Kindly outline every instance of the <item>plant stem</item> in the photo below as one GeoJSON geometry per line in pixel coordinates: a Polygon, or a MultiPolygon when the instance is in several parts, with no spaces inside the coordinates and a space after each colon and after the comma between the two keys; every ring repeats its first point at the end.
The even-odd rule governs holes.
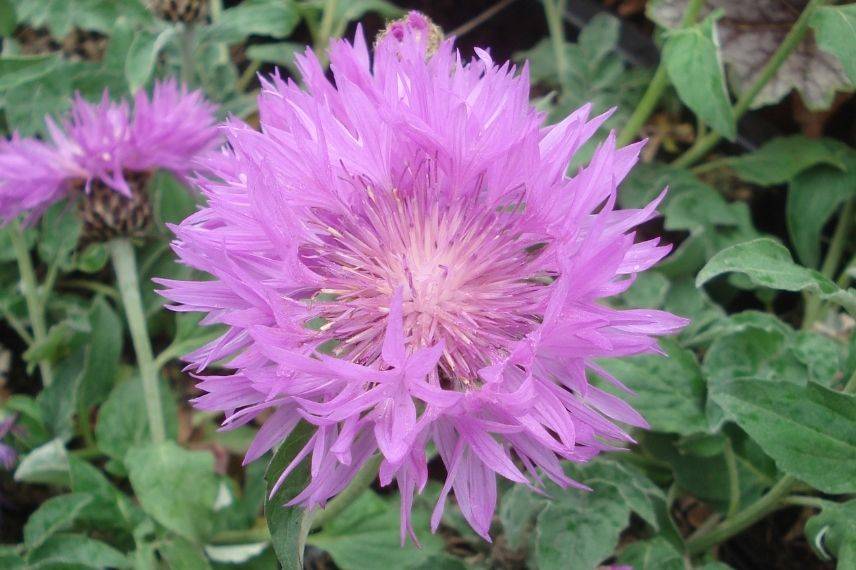
{"type": "MultiPolygon", "coordinates": [[[[38,285],[28,247],[20,224],[13,222],[10,234],[16,257],[21,280],[21,289],[26,302],[31,328],[33,333],[32,338],[37,343],[43,342],[47,336],[47,331],[43,301],[39,294],[38,285]]],[[[43,360],[38,365],[44,387],[51,386],[53,380],[52,368],[50,362],[43,360]]]]}
{"type": "Polygon", "coordinates": [[[164,442],[166,438],[165,426],[158,381],[158,372],[154,363],[139,286],[135,253],[132,245],[127,238],[118,238],[108,244],[131,336],[139,367],[151,436],[154,443],[164,442]]]}
{"type": "Polygon", "coordinates": [[[729,499],[726,517],[732,517],[737,513],[740,505],[740,498],[739,475],[735,453],[730,438],[726,438],[725,452],[724,454],[727,468],[729,484],[729,499]]]}
{"type": "Polygon", "coordinates": [[[377,471],[382,457],[378,455],[369,459],[363,466],[345,490],[340,493],[337,497],[330,502],[326,508],[317,512],[312,522],[311,527],[313,529],[321,528],[345,510],[368,489],[377,476],[377,471]]]}
{"type": "Polygon", "coordinates": [[[181,51],[181,77],[182,81],[186,87],[190,88],[194,85],[195,75],[194,48],[194,26],[191,22],[183,25],[183,28],[179,36],[180,47],[181,51]]]}
{"type": "MultiPolygon", "coordinates": [[[[773,55],[758,74],[752,85],[740,95],[733,109],[735,120],[739,119],[750,107],[755,98],[776,73],[784,62],[802,40],[808,30],[808,23],[813,13],[820,7],[826,4],[829,0],[810,0],[810,1],[773,55]]],[[[714,146],[718,143],[721,137],[714,131],[705,136],[698,138],[692,146],[682,155],[672,163],[674,166],[685,167],[692,165],[701,158],[714,146]]]]}
{"type": "Polygon", "coordinates": [[[550,36],[554,53],[555,62],[559,85],[564,87],[566,79],[567,65],[567,56],[565,46],[565,40],[563,16],[566,5],[566,0],[543,0],[544,8],[550,36]]]}
{"type": "Polygon", "coordinates": [[[694,555],[704,552],[713,546],[730,538],[756,522],[779,507],[780,501],[790,492],[793,485],[797,482],[793,477],[786,475],[779,480],[766,494],[746,508],[732,516],[728,517],[713,530],[687,541],[686,547],[689,553],[694,555]]]}
{"type": "MultiPolygon", "coordinates": [[[[617,146],[624,146],[631,142],[637,133],[645,124],[657,105],[669,82],[665,61],[661,58],[655,74],[638,104],[619,135],[616,142],[617,146]]],[[[686,28],[694,23],[703,4],[703,0],[690,0],[680,24],[680,28],[686,28]]]]}
{"type": "Polygon", "coordinates": [[[211,543],[220,545],[233,544],[244,544],[256,542],[265,542],[271,539],[269,528],[265,525],[258,525],[248,529],[236,530],[226,530],[218,532],[211,538],[211,543]]]}
{"type": "Polygon", "coordinates": [[[788,505],[809,507],[821,509],[830,504],[835,504],[833,501],[829,501],[818,497],[793,495],[783,500],[783,503],[788,505]]]}
{"type": "Polygon", "coordinates": [[[255,78],[258,71],[262,63],[261,61],[252,61],[247,67],[241,75],[236,84],[236,91],[241,92],[245,91],[255,78]]]}
{"type": "Polygon", "coordinates": [[[327,60],[327,55],[325,50],[329,42],[332,33],[335,17],[335,13],[338,7],[338,0],[325,0],[321,19],[317,36],[315,37],[314,50],[322,65],[326,66],[327,60]]]}
{"type": "MultiPolygon", "coordinates": [[[[830,245],[821,268],[821,274],[830,279],[834,279],[838,267],[840,263],[853,226],[854,210],[855,201],[851,199],[846,204],[840,215],[831,240],[830,245]]],[[[806,330],[811,327],[821,314],[822,303],[820,297],[815,294],[809,294],[806,303],[802,328],[806,330]]]]}
{"type": "Polygon", "coordinates": [[[842,391],[842,392],[846,394],[851,394],[856,392],[856,369],[854,371],[842,391]]]}

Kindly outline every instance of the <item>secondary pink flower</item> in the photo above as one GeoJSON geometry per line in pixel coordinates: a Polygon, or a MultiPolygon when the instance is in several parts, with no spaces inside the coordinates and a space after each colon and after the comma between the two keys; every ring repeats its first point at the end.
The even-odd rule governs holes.
{"type": "Polygon", "coordinates": [[[329,47],[333,84],[311,51],[298,59],[306,89],[274,77],[264,82],[260,99],[261,133],[236,123],[227,128],[229,148],[206,164],[217,177],[200,184],[209,204],[176,227],[174,248],[183,263],[214,276],[206,281],[160,281],[175,310],[207,312],[203,323],[227,323],[228,333],[187,357],[197,372],[227,357],[232,374],[202,377],[197,407],[227,412],[224,427],[237,427],[271,409],[246,456],[251,462],[284,440],[301,420],[316,427],[311,440],[279,479],[280,484],[298,462],[311,455],[311,482],[291,503],[316,508],[344,489],[363,464],[379,450],[381,485],[396,481],[401,493],[402,540],[411,527],[409,515],[414,494],[422,491],[427,479],[426,446],[433,441],[448,473],[431,522],[436,530],[450,490],[471,526],[486,539],[496,503],[496,474],[522,484],[537,484],[544,476],[563,486],[575,484],[564,473],[559,460],[584,461],[631,438],[618,423],[645,427],[644,419],[622,400],[588,383],[585,371],[592,370],[621,386],[593,360],[659,351],[654,336],[673,333],[687,321],[657,310],[615,310],[600,302],[629,288],[636,274],[654,265],[670,250],[656,239],[637,242],[632,228],[654,216],[657,202],[639,210],[614,210],[617,186],[636,161],[642,143],[617,150],[613,135],[598,147],[589,165],[570,178],[565,175],[570,159],[607,117],[588,118],[588,105],[553,127],[529,103],[528,71],[495,64],[483,49],[466,64],[447,39],[432,52],[429,21],[414,12],[378,41],[372,61],[361,31],[352,44],[336,40],[329,47]]]}
{"type": "Polygon", "coordinates": [[[45,118],[51,140],[45,141],[13,135],[11,139],[0,141],[0,220],[6,222],[27,211],[35,219],[49,206],[79,187],[88,194],[95,183],[130,198],[129,173],[166,169],[183,178],[189,173],[198,154],[212,146],[217,134],[212,105],[206,102],[199,91],[189,92],[170,81],[156,83],[151,98],[143,91],[136,92],[132,109],[127,101],[111,102],[107,91],[99,104],[92,104],[77,96],[67,119],[58,125],[49,117],[45,118]]]}

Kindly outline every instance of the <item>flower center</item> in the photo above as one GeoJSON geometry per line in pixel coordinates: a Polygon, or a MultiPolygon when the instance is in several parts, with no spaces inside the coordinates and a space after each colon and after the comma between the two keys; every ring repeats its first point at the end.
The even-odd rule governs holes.
{"type": "Polygon", "coordinates": [[[534,266],[544,243],[521,231],[520,211],[493,209],[473,200],[445,199],[423,190],[380,192],[367,189],[362,199],[344,214],[315,213],[315,240],[301,248],[301,258],[308,267],[324,277],[324,287],[313,296],[313,305],[325,322],[321,328],[327,339],[336,341],[333,353],[358,363],[371,364],[379,358],[391,299],[396,289],[402,287],[404,329],[408,351],[445,341],[445,351],[437,368],[444,386],[462,389],[477,381],[479,368],[506,355],[508,346],[534,329],[543,311],[546,280],[540,279],[534,266]]]}

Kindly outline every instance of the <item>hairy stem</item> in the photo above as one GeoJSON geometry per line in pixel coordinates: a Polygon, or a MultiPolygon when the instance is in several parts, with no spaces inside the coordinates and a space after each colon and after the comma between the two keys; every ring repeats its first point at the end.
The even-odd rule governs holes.
{"type": "MultiPolygon", "coordinates": [[[[755,98],[776,73],[784,62],[803,39],[808,30],[808,23],[813,13],[819,8],[828,2],[828,0],[811,0],[775,52],[758,74],[752,85],[741,94],[733,108],[735,119],[739,119],[750,107],[755,98]]],[[[680,167],[688,167],[696,162],[718,143],[721,137],[715,132],[710,132],[707,136],[698,138],[692,146],[671,164],[680,167]]]]}
{"type": "MultiPolygon", "coordinates": [[[[617,138],[617,146],[624,146],[630,142],[645,124],[661,99],[662,95],[669,83],[665,62],[662,58],[656,71],[643,96],[617,138]]],[[[681,29],[687,27],[694,23],[703,4],[703,0],[690,0],[680,25],[681,29]]]]}
{"type": "MultiPolygon", "coordinates": [[[[15,253],[21,280],[21,291],[25,298],[32,333],[32,339],[37,343],[43,342],[47,336],[44,305],[43,299],[39,296],[38,285],[29,251],[24,236],[22,229],[18,223],[14,222],[10,232],[11,239],[15,253]]],[[[53,383],[53,372],[50,362],[43,360],[38,365],[44,387],[49,386],[53,383]]]]}
{"type": "Polygon", "coordinates": [[[343,491],[331,501],[326,508],[317,512],[311,524],[312,529],[320,528],[344,511],[368,489],[377,476],[378,468],[382,457],[378,455],[369,459],[363,466],[345,490],[343,491]]]}
{"type": "Polygon", "coordinates": [[[729,486],[729,501],[726,516],[731,517],[737,513],[740,505],[740,496],[739,475],[736,458],[731,440],[726,438],[725,457],[728,474],[729,486]]]}
{"type": "Polygon", "coordinates": [[[566,0],[543,0],[545,13],[554,54],[555,61],[559,84],[564,87],[567,68],[567,55],[565,49],[565,40],[563,16],[566,5],[566,0]]]}
{"type": "Polygon", "coordinates": [[[164,417],[162,409],[157,369],[154,362],[138,280],[137,266],[133,246],[126,237],[110,241],[109,247],[118,285],[139,367],[151,436],[154,443],[165,442],[166,436],[164,417]]]}

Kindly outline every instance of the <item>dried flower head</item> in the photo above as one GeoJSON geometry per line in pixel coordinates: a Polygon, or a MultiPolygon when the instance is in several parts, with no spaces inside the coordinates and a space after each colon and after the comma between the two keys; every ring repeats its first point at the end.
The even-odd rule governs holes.
{"type": "Polygon", "coordinates": [[[507,64],[497,66],[483,49],[466,64],[447,39],[428,55],[430,21],[415,12],[377,42],[373,62],[360,31],[352,44],[336,40],[329,47],[333,84],[311,51],[298,58],[306,90],[276,76],[264,82],[260,99],[261,133],[234,122],[227,130],[229,148],[206,164],[217,177],[200,184],[209,204],[176,227],[174,248],[183,263],[212,275],[209,281],[159,281],[174,310],[207,312],[203,323],[226,323],[225,335],[186,357],[198,373],[215,361],[230,357],[231,374],[202,377],[197,407],[226,412],[225,427],[241,426],[271,409],[245,458],[250,462],[280,443],[302,420],[316,427],[311,440],[279,478],[280,484],[298,463],[311,454],[311,482],[291,503],[314,509],[341,491],[365,462],[379,450],[381,485],[396,481],[401,493],[402,540],[411,529],[409,518],[414,495],[428,480],[426,446],[433,441],[448,473],[431,522],[435,530],[451,489],[467,521],[486,539],[497,499],[496,474],[529,486],[545,476],[563,486],[575,484],[564,472],[559,460],[584,461],[631,438],[619,424],[646,426],[644,421],[626,402],[586,381],[588,369],[621,386],[593,360],[659,351],[654,336],[673,333],[687,321],[657,310],[617,310],[600,302],[629,288],[637,274],[653,265],[670,251],[656,239],[637,242],[632,228],[654,216],[658,200],[640,210],[614,210],[617,188],[636,160],[642,143],[618,149],[612,135],[598,147],[589,165],[570,178],[565,175],[570,159],[607,117],[588,118],[588,105],[552,127],[530,104],[528,75],[507,64]]]}
{"type": "Polygon", "coordinates": [[[132,235],[142,229],[148,221],[150,210],[144,184],[155,169],[166,169],[184,179],[194,166],[195,157],[215,144],[217,134],[212,107],[198,91],[188,92],[172,81],[155,84],[152,97],[141,90],[134,96],[133,111],[127,101],[111,102],[106,91],[100,103],[92,104],[77,96],[68,118],[59,124],[46,117],[50,142],[13,135],[11,139],[0,142],[0,218],[4,223],[26,211],[32,220],[53,203],[68,196],[83,198],[80,207],[89,232],[97,232],[105,239],[118,235],[132,235]]]}

